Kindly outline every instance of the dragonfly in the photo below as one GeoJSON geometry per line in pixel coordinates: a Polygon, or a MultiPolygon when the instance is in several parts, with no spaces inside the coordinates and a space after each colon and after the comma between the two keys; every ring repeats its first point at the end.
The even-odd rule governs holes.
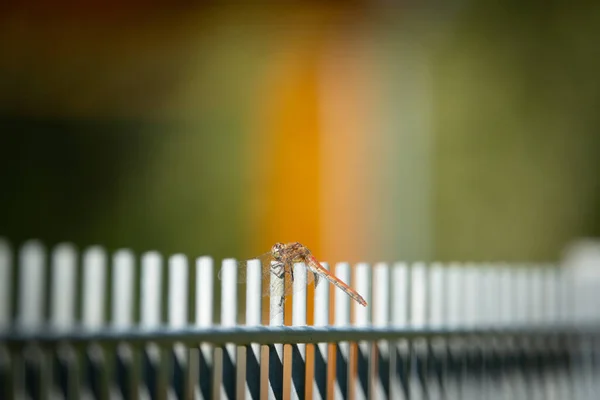
{"type": "MultiPolygon", "coordinates": [[[[252,260],[259,260],[262,267],[262,278],[263,286],[262,296],[270,296],[273,285],[279,284],[283,284],[283,297],[292,294],[294,289],[294,264],[299,263],[304,264],[307,270],[307,285],[314,281],[315,287],[322,281],[325,280],[333,284],[343,291],[362,306],[366,307],[367,303],[362,296],[353,289],[322,266],[307,247],[298,242],[291,243],[275,243],[269,252],[263,254],[252,259],[237,263],[237,271],[238,283],[246,283],[247,279],[248,262],[252,260]],[[272,275],[280,280],[271,280],[272,275]],[[291,279],[285,279],[286,274],[291,279]]],[[[218,276],[221,278],[223,270],[221,269],[218,276]]]]}

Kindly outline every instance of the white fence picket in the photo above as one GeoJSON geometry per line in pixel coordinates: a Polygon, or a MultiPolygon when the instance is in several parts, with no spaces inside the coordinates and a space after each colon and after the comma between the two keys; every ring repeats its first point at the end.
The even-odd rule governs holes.
{"type": "MultiPolygon", "coordinates": [[[[226,327],[232,327],[237,325],[237,297],[238,293],[237,272],[237,265],[235,259],[224,259],[222,265],[221,276],[221,326],[226,327]]],[[[233,400],[236,396],[237,384],[237,349],[235,344],[226,344],[221,350],[221,364],[222,362],[220,385],[220,398],[233,400]]]]}
{"type": "MultiPolygon", "coordinates": [[[[135,326],[135,289],[136,285],[135,256],[131,250],[121,248],[112,255],[112,279],[111,324],[115,329],[130,329],[135,326]]],[[[140,356],[139,349],[135,349],[124,342],[117,347],[114,362],[117,369],[115,373],[118,377],[119,385],[113,389],[109,397],[114,398],[125,397],[135,398],[139,397],[140,376],[133,368],[140,356]],[[124,374],[126,370],[132,371],[128,374],[124,374]]]]}
{"type": "Polygon", "coordinates": [[[528,271],[523,265],[520,265],[514,269],[514,285],[515,289],[514,291],[515,295],[514,310],[514,317],[513,322],[519,325],[525,325],[530,320],[531,316],[530,314],[531,306],[530,302],[531,298],[528,271]]]}
{"type": "Polygon", "coordinates": [[[125,328],[133,326],[134,320],[134,314],[135,274],[135,258],[132,251],[126,249],[122,249],[113,254],[112,283],[112,325],[119,328],[125,328]]]}
{"type": "MultiPolygon", "coordinates": [[[[436,329],[440,329],[443,325],[445,310],[445,295],[446,289],[444,280],[445,276],[445,268],[439,263],[434,263],[428,267],[427,278],[427,300],[428,306],[427,325],[431,328],[436,329]]],[[[428,359],[428,365],[429,399],[433,400],[443,398],[444,380],[447,375],[443,365],[440,365],[447,351],[447,340],[440,338],[433,338],[428,343],[430,351],[428,359]],[[430,361],[434,365],[429,365],[430,361]]]]}
{"type": "Polygon", "coordinates": [[[44,323],[45,287],[46,274],[45,263],[45,250],[42,244],[38,241],[29,241],[22,246],[19,256],[20,275],[19,279],[18,314],[18,320],[22,328],[32,329],[39,328],[44,323]]]}
{"type": "Polygon", "coordinates": [[[533,265],[528,268],[529,287],[530,305],[530,318],[529,322],[538,325],[543,322],[545,305],[544,300],[544,286],[543,288],[544,279],[542,266],[538,265],[533,265]]]}
{"type": "MultiPolygon", "coordinates": [[[[336,377],[334,389],[334,398],[339,399],[347,399],[349,388],[350,364],[349,354],[350,348],[350,343],[341,339],[337,344],[336,359],[336,377]]],[[[334,290],[335,306],[334,324],[338,327],[345,327],[350,325],[350,298],[347,294],[340,290],[334,290]]],[[[338,278],[347,284],[351,284],[350,279],[350,265],[347,263],[338,263],[335,269],[335,273],[338,278]]]]}
{"type": "MultiPolygon", "coordinates": [[[[464,267],[461,263],[452,262],[446,268],[446,281],[447,289],[444,295],[446,304],[445,327],[451,329],[455,329],[463,327],[467,320],[464,314],[463,302],[465,298],[465,290],[464,267]]],[[[458,338],[448,338],[448,343],[449,365],[448,372],[450,376],[445,382],[445,389],[447,398],[451,399],[456,398],[463,398],[463,384],[462,380],[463,376],[462,372],[464,367],[461,356],[465,347],[463,341],[458,338]]]]}
{"type": "MultiPolygon", "coordinates": [[[[354,394],[356,399],[365,399],[370,398],[370,389],[368,384],[365,387],[365,383],[370,383],[375,378],[372,351],[372,343],[364,341],[358,343],[357,348],[358,353],[357,370],[357,379],[354,379],[354,394]]],[[[361,263],[356,265],[356,289],[363,297],[369,305],[366,307],[355,307],[355,326],[360,327],[366,327],[371,325],[371,310],[376,309],[377,305],[372,304],[372,293],[373,282],[371,278],[371,267],[367,264],[361,263]]],[[[378,285],[382,283],[376,280],[374,284],[378,285]]]]}
{"type": "MultiPolygon", "coordinates": [[[[512,268],[506,263],[502,262],[496,264],[496,270],[497,302],[497,316],[493,322],[496,327],[500,329],[510,326],[514,313],[514,309],[513,302],[516,301],[514,297],[514,281],[512,268]]],[[[499,399],[503,399],[507,400],[512,398],[513,381],[510,372],[507,368],[506,356],[502,358],[502,353],[498,351],[498,371],[496,384],[492,390],[496,391],[499,399]]],[[[512,350],[511,345],[506,339],[497,338],[497,344],[502,346],[505,351],[512,350]]]]}
{"type": "Polygon", "coordinates": [[[457,263],[452,263],[447,266],[447,290],[445,294],[447,306],[447,313],[445,317],[445,323],[450,328],[456,328],[464,324],[466,321],[464,317],[464,311],[462,307],[463,299],[465,295],[464,290],[463,268],[461,264],[457,263]]]}
{"type": "MultiPolygon", "coordinates": [[[[273,400],[282,398],[283,394],[283,344],[279,343],[269,345],[269,391],[268,398],[273,400]]],[[[284,323],[284,286],[285,280],[283,276],[279,277],[272,273],[270,276],[270,326],[282,326],[284,323]]]]}
{"type": "MultiPolygon", "coordinates": [[[[328,368],[328,343],[318,343],[314,348],[314,378],[312,395],[314,400],[322,400],[327,398],[329,383],[327,374],[328,368]]],[[[318,284],[315,289],[314,308],[314,326],[317,327],[329,326],[330,294],[330,286],[326,280],[318,284]]],[[[320,263],[324,268],[329,271],[329,267],[328,263],[320,263]]]]}
{"type": "MultiPolygon", "coordinates": [[[[57,246],[51,251],[50,270],[50,305],[49,324],[52,328],[66,332],[74,328],[76,323],[77,275],[77,253],[75,248],[72,244],[66,243],[62,243],[57,246]]],[[[68,370],[73,370],[72,366],[74,357],[73,351],[69,351],[65,348],[61,348],[57,353],[59,362],[50,365],[56,367],[64,374],[68,374],[68,370]],[[66,366],[70,364],[70,368],[66,366]]],[[[69,384],[60,384],[61,388],[56,388],[52,381],[51,396],[59,396],[60,390],[69,391],[69,384]]],[[[72,374],[70,379],[74,381],[72,374]]]]}
{"type": "MultiPolygon", "coordinates": [[[[379,263],[374,265],[373,272],[375,285],[376,289],[373,295],[373,326],[383,328],[389,326],[390,320],[390,270],[388,264],[379,263]]],[[[390,370],[389,366],[390,358],[390,347],[388,341],[380,340],[375,343],[377,364],[377,375],[370,380],[374,379],[374,386],[373,388],[374,398],[381,399],[385,399],[390,398],[390,370]]]]}
{"type": "Polygon", "coordinates": [[[429,313],[428,320],[429,325],[439,329],[445,323],[446,309],[446,303],[445,299],[446,289],[445,275],[446,269],[441,263],[433,263],[429,269],[429,275],[428,279],[429,285],[429,296],[428,300],[429,304],[428,311],[429,313]]]}
{"type": "MultiPolygon", "coordinates": [[[[209,328],[213,326],[214,322],[214,267],[213,260],[209,257],[201,257],[196,260],[196,270],[195,323],[198,328],[209,328]]],[[[201,343],[198,353],[198,385],[195,392],[197,398],[205,400],[212,398],[213,388],[214,359],[213,354],[213,346],[206,343],[201,343]]]]}
{"type": "Polygon", "coordinates": [[[500,303],[500,314],[497,323],[503,327],[509,326],[513,321],[516,298],[515,296],[514,276],[513,269],[505,263],[501,263],[499,266],[500,269],[499,274],[499,295],[502,300],[500,303]]]}
{"type": "Polygon", "coordinates": [[[462,278],[464,282],[464,293],[462,297],[462,303],[460,306],[463,316],[463,325],[469,328],[476,328],[478,324],[479,309],[481,300],[480,285],[480,280],[479,269],[474,264],[470,263],[465,265],[461,271],[462,278]]]}
{"type": "MultiPolygon", "coordinates": [[[[248,262],[247,279],[246,304],[246,326],[259,326],[262,322],[262,266],[260,260],[251,260],[248,262]]],[[[260,345],[254,343],[246,347],[246,364],[245,399],[260,399],[260,383],[262,366],[260,345]]]]}
{"type": "MultiPolygon", "coordinates": [[[[419,329],[427,327],[428,307],[429,309],[428,298],[427,268],[423,262],[412,263],[410,270],[410,290],[410,324],[412,328],[419,329]]],[[[426,378],[427,342],[423,340],[409,340],[410,362],[410,370],[408,371],[409,377],[410,399],[424,399],[428,396],[426,384],[426,378]]]]}
{"type": "Polygon", "coordinates": [[[12,316],[12,285],[13,263],[12,250],[8,242],[4,239],[0,237],[0,329],[4,329],[11,326],[12,316]]]}
{"type": "Polygon", "coordinates": [[[156,252],[148,252],[142,255],[142,271],[140,311],[140,323],[142,327],[149,328],[157,327],[161,325],[162,313],[162,258],[160,254],[156,252]]]}
{"type": "Polygon", "coordinates": [[[107,272],[107,265],[106,254],[102,248],[95,246],[86,250],[83,257],[83,284],[82,293],[83,297],[82,301],[82,322],[85,327],[90,328],[98,328],[104,325],[105,321],[106,276],[107,272]]]}
{"type": "MultiPolygon", "coordinates": [[[[188,259],[182,254],[176,254],[169,257],[168,263],[169,267],[168,294],[168,315],[167,320],[170,327],[174,329],[185,327],[188,323],[188,259]]],[[[185,377],[185,373],[188,369],[188,356],[187,349],[180,343],[176,343],[173,349],[169,395],[169,397],[182,398],[189,398],[192,393],[192,389],[188,383],[189,377],[185,377]]]]}
{"type": "MultiPolygon", "coordinates": [[[[82,304],[81,323],[87,329],[97,329],[103,327],[106,323],[106,316],[105,309],[107,290],[107,255],[103,248],[99,246],[93,246],[86,249],[83,254],[82,279],[82,304]]],[[[85,377],[90,393],[86,394],[101,398],[108,396],[108,379],[106,367],[106,355],[100,346],[93,346],[87,349],[85,364],[85,377]]]]}
{"type": "Polygon", "coordinates": [[[478,310],[478,326],[484,328],[488,328],[494,324],[498,317],[498,308],[497,304],[498,298],[497,271],[492,264],[485,264],[481,266],[479,271],[480,279],[479,300],[480,306],[478,310]]]}
{"type": "Polygon", "coordinates": [[[72,244],[64,243],[55,247],[52,252],[51,261],[50,316],[50,324],[53,328],[67,330],[75,326],[76,313],[77,275],[77,253],[75,248],[72,244]]]}
{"type": "MultiPolygon", "coordinates": [[[[393,287],[391,299],[391,325],[396,328],[407,328],[409,324],[409,311],[410,307],[409,288],[409,269],[407,264],[403,263],[396,263],[392,266],[391,283],[393,287]]],[[[391,367],[391,398],[396,399],[404,399],[408,398],[408,376],[409,348],[408,341],[404,340],[397,340],[392,350],[390,359],[391,367]]]]}
{"type": "MultiPolygon", "coordinates": [[[[157,252],[152,251],[142,254],[141,265],[140,320],[140,327],[150,329],[162,326],[162,313],[163,299],[162,290],[163,268],[163,257],[157,252]]],[[[140,389],[141,395],[146,398],[153,398],[160,397],[164,388],[163,382],[160,378],[161,364],[161,351],[155,344],[148,344],[145,349],[145,358],[142,360],[143,368],[151,378],[140,389]]]]}
{"type": "Polygon", "coordinates": [[[559,285],[559,275],[556,267],[552,264],[544,266],[543,283],[545,295],[544,306],[544,322],[547,324],[556,325],[559,321],[559,315],[558,311],[559,305],[558,293],[559,285]]]}
{"type": "MultiPolygon", "coordinates": [[[[306,311],[307,301],[307,274],[306,265],[302,263],[297,263],[293,266],[294,270],[293,291],[294,291],[292,307],[292,325],[297,326],[302,326],[306,325],[307,319],[306,311]]],[[[306,344],[301,344],[292,345],[292,366],[291,395],[291,399],[305,399],[306,359],[306,344]]]]}
{"type": "Polygon", "coordinates": [[[180,328],[186,326],[188,322],[188,263],[186,257],[180,253],[169,257],[169,280],[168,319],[168,323],[171,328],[180,328]]]}
{"type": "Polygon", "coordinates": [[[427,270],[425,264],[421,263],[414,263],[411,267],[411,300],[410,322],[412,327],[417,328],[421,328],[426,326],[428,313],[427,294],[427,270]]]}

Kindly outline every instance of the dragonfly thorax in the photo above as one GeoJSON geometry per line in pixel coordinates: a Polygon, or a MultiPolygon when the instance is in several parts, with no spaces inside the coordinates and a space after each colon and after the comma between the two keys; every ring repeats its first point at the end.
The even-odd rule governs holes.
{"type": "Polygon", "coordinates": [[[283,243],[276,243],[272,246],[271,253],[272,255],[275,260],[281,260],[282,254],[284,247],[285,247],[283,243]]]}

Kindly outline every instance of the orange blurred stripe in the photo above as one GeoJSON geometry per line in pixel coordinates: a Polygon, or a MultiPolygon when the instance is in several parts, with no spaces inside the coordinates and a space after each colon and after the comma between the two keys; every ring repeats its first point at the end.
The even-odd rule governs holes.
{"type": "MultiPolygon", "coordinates": [[[[252,238],[252,247],[268,250],[274,242],[301,242],[317,255],[320,251],[320,160],[318,79],[319,55],[315,42],[298,39],[285,43],[285,51],[279,52],[277,57],[270,62],[268,74],[268,86],[262,97],[260,117],[258,121],[264,157],[257,158],[260,165],[256,166],[263,175],[256,200],[259,204],[255,208],[258,212],[254,219],[253,226],[261,226],[260,232],[252,238]]],[[[313,369],[312,352],[307,348],[307,398],[311,398],[313,369]]],[[[307,323],[312,324],[314,319],[314,286],[310,285],[308,291],[307,323]]],[[[284,350],[284,376],[289,376],[291,350],[287,345],[284,350]]],[[[291,324],[291,302],[286,301],[286,325],[291,324]]],[[[291,381],[287,378],[284,382],[284,399],[289,397],[291,381]]]]}

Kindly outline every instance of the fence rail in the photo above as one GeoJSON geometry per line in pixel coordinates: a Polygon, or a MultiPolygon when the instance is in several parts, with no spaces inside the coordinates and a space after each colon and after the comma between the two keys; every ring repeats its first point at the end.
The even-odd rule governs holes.
{"type": "MultiPolygon", "coordinates": [[[[322,282],[314,291],[298,290],[290,300],[293,307],[282,309],[278,297],[272,295],[267,326],[263,325],[260,264],[251,264],[247,285],[237,285],[235,260],[224,260],[222,278],[218,281],[214,261],[207,256],[191,261],[179,254],[164,258],[157,252],[146,252],[138,258],[129,249],[110,254],[97,245],[79,253],[73,245],[61,244],[48,251],[38,240],[25,243],[15,253],[7,241],[0,239],[0,398],[316,398],[427,398],[431,399],[536,398],[597,398],[600,391],[600,252],[594,242],[576,248],[559,264],[450,263],[337,264],[333,270],[337,276],[357,289],[370,305],[365,308],[355,305],[345,293],[322,282]],[[292,310],[291,326],[283,326],[285,311],[292,310]]],[[[294,284],[302,284],[303,268],[297,267],[294,284]]]]}
{"type": "Polygon", "coordinates": [[[0,332],[0,341],[10,348],[22,348],[34,344],[41,346],[55,346],[65,343],[81,346],[89,345],[98,342],[113,345],[123,343],[135,345],[154,343],[162,345],[173,345],[179,343],[194,346],[203,343],[218,345],[234,344],[240,346],[255,344],[314,344],[332,342],[337,342],[341,340],[353,342],[364,341],[412,339],[440,339],[489,337],[504,338],[519,337],[524,338],[531,337],[542,338],[559,336],[563,337],[594,336],[600,333],[600,325],[591,325],[575,327],[568,325],[507,327],[479,329],[422,328],[344,327],[322,327],[302,326],[252,327],[240,326],[229,328],[216,327],[209,329],[188,328],[176,329],[106,329],[88,330],[76,329],[65,331],[61,330],[36,332],[16,329],[0,332]]]}

